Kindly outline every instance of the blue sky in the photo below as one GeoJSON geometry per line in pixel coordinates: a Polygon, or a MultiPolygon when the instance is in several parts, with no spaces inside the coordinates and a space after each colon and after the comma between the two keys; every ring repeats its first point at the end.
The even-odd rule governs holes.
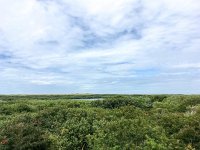
{"type": "Polygon", "coordinates": [[[148,94],[157,93],[183,93],[187,94],[200,93],[200,4],[199,0],[126,0],[0,0],[0,94],[44,94],[52,93],[56,94],[73,93],[144,93],[148,94]]]}

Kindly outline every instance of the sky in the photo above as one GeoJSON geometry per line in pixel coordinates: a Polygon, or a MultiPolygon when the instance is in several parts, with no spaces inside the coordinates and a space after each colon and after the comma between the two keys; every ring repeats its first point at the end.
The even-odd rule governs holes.
{"type": "Polygon", "coordinates": [[[0,0],[0,94],[57,94],[80,93],[113,93],[136,94],[176,94],[180,93],[185,94],[200,94],[200,0],[100,0],[0,0]]]}

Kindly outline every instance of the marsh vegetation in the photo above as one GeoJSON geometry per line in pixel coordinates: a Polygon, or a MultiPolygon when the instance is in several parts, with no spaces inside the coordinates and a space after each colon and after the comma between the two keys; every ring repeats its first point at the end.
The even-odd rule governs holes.
{"type": "Polygon", "coordinates": [[[31,95],[29,96],[0,96],[0,150],[91,150],[166,150],[192,150],[200,148],[200,96],[196,95],[31,95]],[[84,100],[82,99],[96,99],[94,100],[84,100]]]}

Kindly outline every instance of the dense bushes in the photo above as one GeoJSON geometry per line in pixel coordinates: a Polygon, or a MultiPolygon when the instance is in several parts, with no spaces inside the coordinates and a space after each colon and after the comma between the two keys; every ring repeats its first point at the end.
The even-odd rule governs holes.
{"type": "Polygon", "coordinates": [[[0,150],[24,150],[28,149],[33,150],[69,150],[78,150],[76,149],[85,150],[91,149],[98,150],[124,150],[130,150],[134,149],[143,150],[168,150],[199,149],[200,145],[200,96],[162,95],[148,95],[144,96],[138,95],[137,96],[125,95],[122,96],[118,95],[105,98],[104,100],[92,101],[46,100],[12,100],[1,102],[0,109],[0,150]]]}
{"type": "Polygon", "coordinates": [[[124,96],[117,96],[113,97],[106,98],[103,100],[94,101],[92,102],[92,106],[97,107],[99,107],[111,109],[118,108],[124,106],[133,106],[145,109],[146,108],[151,108],[153,103],[151,99],[148,97],[140,97],[142,96],[138,97],[124,96]]]}
{"type": "Polygon", "coordinates": [[[47,149],[50,143],[47,138],[44,131],[39,127],[31,123],[27,123],[16,121],[12,121],[2,127],[1,126],[0,141],[1,141],[0,148],[2,150],[25,150],[29,149],[34,150],[39,150],[39,149],[43,150],[47,149]]]}

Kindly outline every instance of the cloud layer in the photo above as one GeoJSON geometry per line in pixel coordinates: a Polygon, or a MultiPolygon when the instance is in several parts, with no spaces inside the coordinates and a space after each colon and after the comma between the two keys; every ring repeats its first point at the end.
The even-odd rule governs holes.
{"type": "Polygon", "coordinates": [[[65,0],[0,0],[0,93],[86,93],[84,92],[93,93],[199,93],[200,79],[200,10],[200,2],[197,0],[188,0],[183,2],[182,0],[153,0],[151,1],[145,0],[75,0],[71,1],[65,0]]]}

